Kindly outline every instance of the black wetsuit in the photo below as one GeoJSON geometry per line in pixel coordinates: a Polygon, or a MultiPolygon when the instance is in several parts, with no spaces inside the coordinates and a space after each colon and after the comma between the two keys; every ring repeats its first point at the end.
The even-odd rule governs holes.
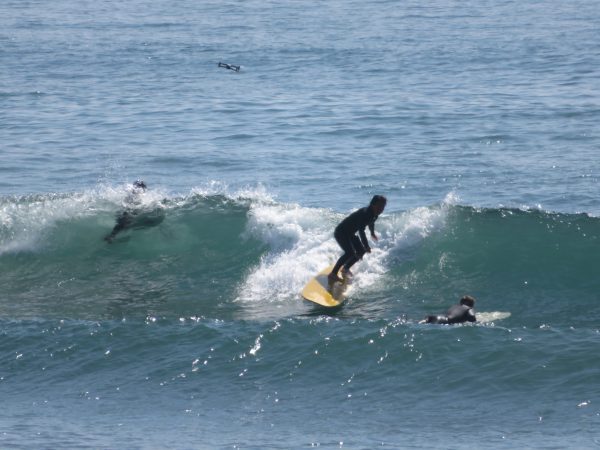
{"type": "Polygon", "coordinates": [[[457,304],[452,306],[447,312],[445,316],[437,316],[433,315],[427,316],[424,322],[426,323],[443,324],[451,324],[467,322],[475,322],[476,320],[474,309],[466,305],[461,304],[457,304]]]}
{"type": "Polygon", "coordinates": [[[369,227],[371,234],[374,234],[374,222],[378,219],[371,207],[364,207],[354,212],[345,218],[336,228],[334,232],[334,236],[344,253],[337,261],[331,273],[337,274],[343,264],[347,271],[370,249],[364,228],[369,227]],[[358,231],[360,238],[355,235],[358,231]]]}

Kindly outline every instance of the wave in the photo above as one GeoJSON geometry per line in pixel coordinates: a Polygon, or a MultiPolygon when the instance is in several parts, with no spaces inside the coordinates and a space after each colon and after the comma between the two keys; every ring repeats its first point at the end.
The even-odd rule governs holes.
{"type": "MultiPolygon", "coordinates": [[[[262,189],[230,193],[218,183],[183,195],[170,195],[159,190],[146,192],[137,207],[144,211],[160,211],[160,220],[124,230],[110,245],[103,239],[111,230],[120,211],[127,208],[128,186],[106,187],[79,194],[25,196],[0,198],[0,281],[6,288],[0,302],[1,313],[6,317],[49,315],[84,317],[114,317],[134,315],[198,316],[228,318],[264,319],[305,313],[307,307],[298,294],[307,279],[339,256],[340,251],[331,234],[335,226],[348,212],[277,202],[262,189]]],[[[574,321],[586,322],[598,298],[599,286],[595,273],[600,257],[600,219],[583,214],[563,214],[540,211],[497,208],[484,209],[461,205],[451,194],[439,204],[402,211],[386,212],[375,225],[381,239],[358,265],[350,305],[342,314],[369,317],[420,316],[441,311],[466,292],[477,297],[485,311],[508,311],[514,317],[532,317],[532,311],[543,311],[535,316],[547,321],[566,314],[574,321]]]]}

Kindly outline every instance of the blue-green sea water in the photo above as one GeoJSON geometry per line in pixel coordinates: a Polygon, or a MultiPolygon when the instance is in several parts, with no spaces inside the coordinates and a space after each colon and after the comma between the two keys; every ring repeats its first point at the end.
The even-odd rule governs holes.
{"type": "Polygon", "coordinates": [[[469,449],[474,448],[599,448],[600,444],[600,10],[595,0],[554,1],[290,1],[2,0],[0,8],[0,448],[182,449],[397,448],[469,449]],[[323,311],[302,300],[299,293],[309,278],[340,255],[332,230],[352,210],[366,205],[374,193],[388,196],[388,206],[375,225],[380,240],[357,266],[347,303],[337,311],[323,311]],[[425,315],[442,313],[465,293],[477,297],[476,314],[488,322],[454,326],[418,324],[425,315]],[[135,198],[135,208],[152,223],[139,223],[106,242],[118,214],[131,205],[131,182],[143,178],[149,189],[135,198]],[[242,66],[239,72],[218,67],[219,61],[242,66]]]}

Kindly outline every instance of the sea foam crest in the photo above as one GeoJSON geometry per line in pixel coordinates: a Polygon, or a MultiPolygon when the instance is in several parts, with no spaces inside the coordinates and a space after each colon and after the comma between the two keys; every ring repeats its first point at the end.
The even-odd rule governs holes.
{"type": "Polygon", "coordinates": [[[248,186],[232,190],[229,185],[223,182],[215,180],[211,180],[201,185],[194,187],[191,191],[190,196],[210,197],[215,196],[222,196],[234,201],[246,201],[268,203],[273,202],[274,198],[262,184],[259,184],[255,186],[248,186]]]}
{"type": "Polygon", "coordinates": [[[35,250],[39,245],[44,231],[53,226],[59,221],[79,217],[93,209],[94,197],[88,193],[81,194],[63,195],[56,194],[36,195],[4,198],[0,199],[0,254],[5,253],[35,250]]]}
{"type": "Polygon", "coordinates": [[[334,224],[332,213],[324,209],[306,208],[296,205],[257,202],[250,208],[247,233],[260,239],[269,245],[270,250],[261,260],[258,266],[250,273],[241,289],[238,301],[259,301],[265,299],[273,300],[289,298],[295,296],[309,276],[328,264],[337,246],[332,239],[328,239],[334,224]]]}
{"type": "Polygon", "coordinates": [[[360,275],[355,278],[354,288],[364,289],[375,284],[388,270],[391,266],[402,263],[413,248],[417,246],[429,236],[445,226],[448,211],[455,199],[451,200],[447,197],[440,205],[425,207],[419,207],[409,211],[384,215],[376,222],[376,232],[379,237],[379,241],[371,244],[372,252],[364,257],[356,266],[355,272],[360,275]]]}
{"type": "MultiPolygon", "coordinates": [[[[304,284],[316,273],[335,261],[342,253],[333,236],[334,227],[348,214],[340,214],[327,209],[308,208],[290,204],[256,202],[250,208],[247,232],[268,244],[270,249],[260,262],[249,274],[240,289],[237,300],[242,302],[283,301],[297,298],[304,284]]],[[[444,225],[450,201],[445,201],[439,205],[431,207],[421,207],[406,212],[386,213],[376,222],[376,232],[380,239],[375,243],[371,241],[372,252],[364,257],[355,267],[354,290],[363,290],[376,283],[387,271],[390,265],[402,260],[401,254],[407,249],[417,244],[444,225]]]]}
{"type": "MultiPolygon", "coordinates": [[[[126,206],[131,193],[131,184],[124,184],[115,187],[107,186],[101,186],[78,193],[60,194],[47,194],[0,198],[0,254],[27,251],[35,251],[41,247],[47,232],[62,222],[93,216],[102,213],[111,213],[126,206]]],[[[141,193],[136,200],[138,207],[145,208],[152,208],[160,205],[165,195],[159,188],[141,193]]],[[[111,216],[106,227],[113,226],[113,220],[111,216]]]]}

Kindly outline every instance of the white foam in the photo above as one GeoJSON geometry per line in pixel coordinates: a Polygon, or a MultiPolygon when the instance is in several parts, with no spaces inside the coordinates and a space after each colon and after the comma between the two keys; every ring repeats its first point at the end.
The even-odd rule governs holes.
{"type": "Polygon", "coordinates": [[[234,201],[251,202],[266,204],[274,200],[263,186],[249,187],[232,192],[226,184],[216,181],[210,181],[200,186],[193,188],[187,196],[172,197],[159,186],[150,186],[146,191],[133,194],[131,182],[114,185],[102,184],[80,193],[60,194],[48,194],[17,197],[0,197],[0,254],[27,251],[37,251],[44,245],[46,233],[60,222],[106,213],[107,227],[114,225],[113,213],[121,209],[133,206],[152,212],[159,208],[176,208],[198,196],[208,197],[221,195],[234,201]]]}
{"type": "Polygon", "coordinates": [[[200,186],[194,187],[191,191],[191,196],[200,196],[205,197],[217,195],[226,195],[228,191],[228,187],[225,183],[217,181],[212,180],[200,186]]]}
{"type": "Polygon", "coordinates": [[[308,277],[327,265],[334,256],[337,246],[333,240],[329,238],[334,222],[332,213],[326,210],[306,208],[295,205],[256,202],[251,206],[247,228],[247,233],[262,240],[269,245],[270,251],[263,258],[258,266],[249,274],[237,300],[246,301],[254,301],[284,299],[296,296],[308,277]]]}
{"type": "MultiPolygon", "coordinates": [[[[248,233],[269,245],[269,251],[249,274],[240,289],[237,302],[284,302],[297,299],[300,291],[309,278],[328,265],[334,263],[341,254],[341,250],[333,237],[333,229],[347,214],[336,213],[325,209],[308,208],[293,204],[257,201],[251,205],[247,229],[248,233]]],[[[385,214],[375,223],[380,242],[371,242],[372,252],[366,255],[353,269],[355,276],[353,290],[361,292],[376,284],[388,270],[390,262],[400,259],[406,249],[416,245],[432,233],[444,226],[449,203],[445,201],[437,207],[422,207],[408,212],[385,214]]]]}
{"type": "Polygon", "coordinates": [[[0,200],[0,223],[2,227],[2,233],[0,237],[0,254],[9,252],[32,251],[39,247],[43,232],[51,227],[58,221],[71,219],[83,215],[90,210],[94,200],[93,196],[86,193],[73,195],[55,195],[16,197],[0,200]]]}
{"type": "Polygon", "coordinates": [[[115,207],[122,208],[132,207],[132,204],[143,209],[154,209],[158,207],[164,207],[163,201],[167,196],[166,192],[159,187],[152,187],[144,191],[138,190],[134,191],[131,184],[127,183],[113,187],[111,186],[104,186],[89,192],[91,192],[95,201],[95,207],[101,210],[113,210],[115,207]]]}
{"type": "Polygon", "coordinates": [[[208,197],[220,195],[234,201],[250,201],[266,203],[274,202],[274,198],[261,183],[253,187],[247,186],[233,191],[226,183],[218,181],[212,180],[195,187],[191,190],[190,194],[191,198],[195,196],[208,197]]]}
{"type": "MultiPolygon", "coordinates": [[[[131,202],[131,184],[124,184],[116,187],[102,186],[79,193],[65,194],[49,194],[30,196],[0,198],[0,253],[12,253],[24,251],[37,251],[43,244],[45,234],[60,222],[87,217],[103,212],[110,212],[126,206],[131,202]]],[[[162,201],[165,197],[164,193],[158,189],[153,189],[139,194],[135,200],[137,205],[142,208],[155,209],[162,206],[162,201]]]]}

